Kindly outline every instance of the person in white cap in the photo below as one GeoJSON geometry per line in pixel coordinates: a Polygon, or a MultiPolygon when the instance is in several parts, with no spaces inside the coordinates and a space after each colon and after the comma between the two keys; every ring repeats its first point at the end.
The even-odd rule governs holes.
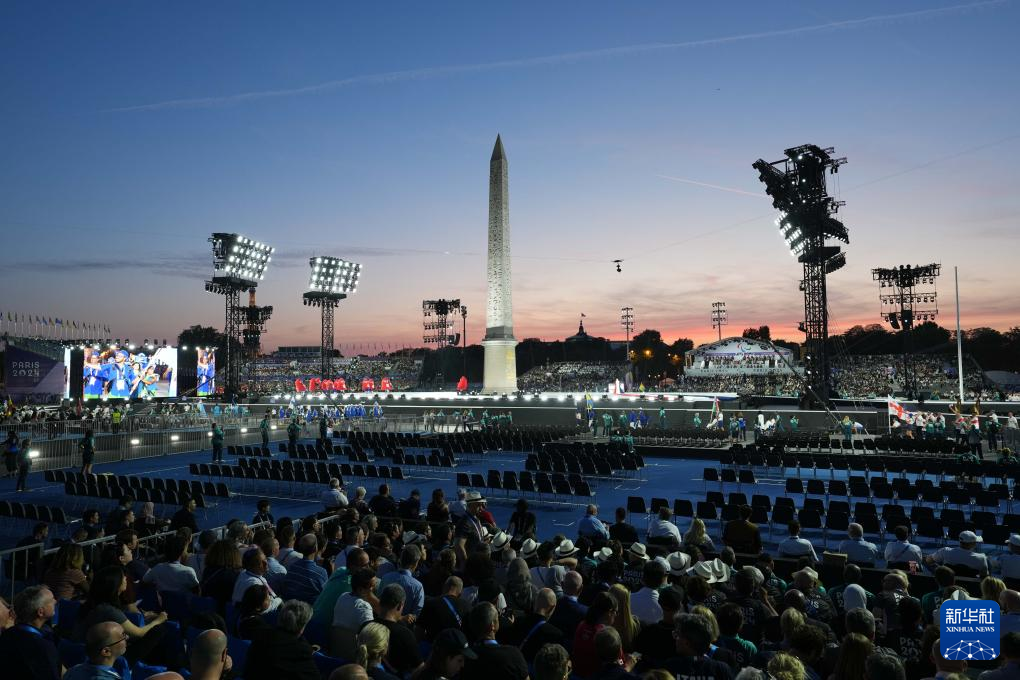
{"type": "Polygon", "coordinates": [[[1009,553],[1000,557],[997,561],[998,569],[1002,578],[1005,579],[1011,578],[1016,579],[1020,578],[1020,534],[1012,534],[1008,540],[1009,553]]]}
{"type": "Polygon", "coordinates": [[[895,540],[888,543],[885,548],[884,555],[887,564],[903,564],[915,561],[918,565],[923,563],[923,555],[919,546],[909,542],[909,529],[905,526],[898,526],[894,528],[895,540]]]}
{"type": "Polygon", "coordinates": [[[852,522],[847,529],[848,538],[840,542],[838,551],[847,555],[848,561],[873,567],[877,562],[880,552],[877,546],[863,538],[864,533],[862,525],[852,522]]]}
{"type": "Polygon", "coordinates": [[[801,526],[799,520],[792,520],[788,525],[789,536],[779,543],[778,550],[780,556],[797,558],[806,556],[810,558],[815,565],[819,561],[812,544],[809,540],[799,537],[801,526]]]}
{"type": "Polygon", "coordinates": [[[941,548],[931,555],[926,557],[925,562],[930,565],[965,566],[977,571],[980,577],[988,576],[989,568],[987,557],[977,549],[978,537],[974,532],[964,531],[959,534],[960,547],[945,547],[941,548]]]}

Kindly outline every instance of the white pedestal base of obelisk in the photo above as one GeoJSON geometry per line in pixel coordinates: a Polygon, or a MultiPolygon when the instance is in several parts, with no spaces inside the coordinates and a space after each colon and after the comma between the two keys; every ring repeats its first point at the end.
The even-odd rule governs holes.
{"type": "Polygon", "coordinates": [[[483,394],[511,394],[517,391],[517,381],[515,348],[518,343],[515,339],[488,339],[481,341],[484,348],[484,359],[483,394]]]}

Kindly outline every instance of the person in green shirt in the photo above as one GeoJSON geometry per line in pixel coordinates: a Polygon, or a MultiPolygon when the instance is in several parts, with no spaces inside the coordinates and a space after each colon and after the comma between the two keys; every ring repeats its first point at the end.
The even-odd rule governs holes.
{"type": "Polygon", "coordinates": [[[622,409],[618,418],[619,427],[623,429],[627,429],[629,427],[629,423],[627,415],[622,409]]]}
{"type": "Polygon", "coordinates": [[[796,415],[792,415],[789,422],[790,426],[792,432],[797,433],[799,425],[799,420],[796,415]]]}
{"type": "Polygon", "coordinates": [[[366,552],[360,548],[353,548],[346,555],[347,565],[336,568],[328,579],[313,605],[313,613],[311,621],[319,623],[327,630],[331,627],[336,603],[343,594],[351,591],[351,574],[356,570],[369,567],[370,561],[366,552]]]}
{"type": "Polygon", "coordinates": [[[702,421],[699,413],[695,413],[693,420],[693,425],[695,429],[700,429],[702,425],[702,421]]]}
{"type": "Polygon", "coordinates": [[[717,620],[720,632],[720,636],[716,643],[718,647],[730,651],[734,657],[735,664],[741,668],[749,665],[751,661],[758,651],[755,644],[739,636],[744,623],[744,616],[741,607],[734,603],[728,603],[719,608],[717,615],[717,620]]]}
{"type": "Polygon", "coordinates": [[[263,448],[268,447],[269,443],[269,438],[270,426],[268,414],[265,414],[259,425],[263,448]]]}
{"type": "Polygon", "coordinates": [[[603,424],[603,436],[609,436],[612,428],[613,420],[611,413],[610,414],[608,411],[603,414],[602,418],[603,424]]]}
{"type": "Polygon", "coordinates": [[[212,438],[213,462],[216,463],[222,462],[223,458],[224,431],[215,421],[212,425],[212,438]]]}
{"type": "Polygon", "coordinates": [[[508,425],[512,425],[513,423],[513,418],[512,411],[507,410],[506,415],[506,420],[508,425]]]}
{"type": "Polygon", "coordinates": [[[659,430],[666,430],[666,410],[660,407],[658,416],[659,420],[659,430]]]}

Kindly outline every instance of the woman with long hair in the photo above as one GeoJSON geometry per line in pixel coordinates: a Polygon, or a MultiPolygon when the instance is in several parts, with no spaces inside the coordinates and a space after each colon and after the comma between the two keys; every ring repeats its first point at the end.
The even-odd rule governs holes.
{"type": "Polygon", "coordinates": [[[510,518],[506,530],[506,532],[519,540],[526,538],[530,538],[534,539],[537,526],[537,520],[535,514],[529,511],[527,501],[522,498],[517,501],[515,509],[510,518]]]}
{"type": "Polygon", "coordinates": [[[574,674],[584,678],[588,677],[598,671],[601,665],[597,655],[594,641],[597,633],[607,626],[611,625],[616,618],[618,606],[614,597],[604,592],[599,592],[594,597],[584,618],[575,631],[571,654],[574,674]]]}
{"type": "Polygon", "coordinates": [[[505,594],[507,605],[515,611],[515,616],[522,613],[526,614],[531,612],[534,599],[539,589],[533,584],[530,571],[525,561],[521,558],[516,558],[509,563],[507,570],[507,576],[505,594]]]}
{"type": "Polygon", "coordinates": [[[85,560],[84,551],[79,544],[67,543],[60,548],[43,577],[43,583],[49,587],[56,599],[73,599],[78,598],[87,593],[89,589],[88,579],[83,570],[85,560]]]}
{"type": "Polygon", "coordinates": [[[995,602],[999,602],[999,597],[1007,588],[1003,580],[989,576],[983,579],[980,583],[981,599],[988,600],[995,602]]]}
{"type": "MultiPolygon", "coordinates": [[[[779,652],[772,657],[767,666],[767,671],[774,680],[806,680],[807,675],[806,670],[802,662],[796,657],[790,654],[783,652],[779,652]]],[[[835,677],[844,678],[849,678],[854,677],[861,678],[866,677],[862,674],[855,676],[850,676],[838,675],[835,677]]]]}
{"type": "Polygon", "coordinates": [[[223,539],[214,543],[210,548],[205,559],[200,586],[202,596],[211,597],[217,601],[219,611],[221,615],[225,613],[226,604],[231,600],[237,578],[241,571],[241,560],[239,551],[233,540],[223,539]]]}
{"type": "Polygon", "coordinates": [[[844,637],[840,646],[836,663],[832,675],[829,676],[831,680],[841,680],[845,678],[861,678],[866,677],[865,666],[867,658],[874,649],[874,644],[866,637],[857,633],[849,633],[844,637]]]}
{"type": "Polygon", "coordinates": [[[142,626],[137,626],[127,615],[121,604],[121,595],[127,587],[127,579],[124,569],[119,566],[109,566],[101,569],[96,573],[86,601],[79,610],[71,638],[77,642],[84,642],[88,630],[95,624],[111,621],[120,624],[128,638],[128,644],[125,656],[132,666],[136,661],[144,661],[151,664],[161,660],[155,654],[166,631],[162,624],[168,619],[165,612],[157,614],[152,620],[142,626]]]}
{"type": "Polygon", "coordinates": [[[388,650],[390,634],[388,627],[376,622],[369,622],[363,626],[357,637],[357,650],[356,663],[366,670],[369,677],[373,680],[399,680],[396,676],[390,673],[384,666],[384,661],[388,650]]]}
{"type": "Polygon", "coordinates": [[[617,583],[610,587],[609,593],[617,603],[617,612],[612,625],[619,632],[624,652],[629,653],[634,652],[634,642],[640,631],[640,621],[631,613],[630,592],[623,584],[617,583]]]}
{"type": "Polygon", "coordinates": [[[694,518],[688,530],[685,534],[681,543],[681,547],[685,549],[690,548],[696,548],[702,552],[715,552],[715,547],[713,541],[707,534],[704,521],[698,518],[694,518]]]}

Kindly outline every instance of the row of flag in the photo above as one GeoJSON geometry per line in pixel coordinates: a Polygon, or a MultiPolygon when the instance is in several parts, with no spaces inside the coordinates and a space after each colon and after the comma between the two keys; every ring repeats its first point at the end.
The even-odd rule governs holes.
{"type": "Polygon", "coordinates": [[[0,322],[5,321],[12,324],[29,324],[41,326],[67,327],[79,330],[86,330],[92,332],[109,334],[111,331],[109,327],[99,323],[62,319],[58,317],[48,317],[8,311],[4,313],[0,312],[0,322]]]}

